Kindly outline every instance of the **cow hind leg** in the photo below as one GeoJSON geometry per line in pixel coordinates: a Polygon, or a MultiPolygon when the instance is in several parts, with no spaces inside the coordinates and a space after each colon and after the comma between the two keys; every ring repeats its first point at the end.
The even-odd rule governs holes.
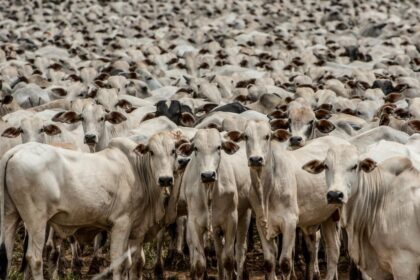
{"type": "Polygon", "coordinates": [[[42,254],[45,240],[46,230],[45,232],[46,226],[46,222],[41,221],[37,219],[33,220],[37,222],[37,224],[27,225],[29,238],[28,245],[28,249],[26,257],[29,265],[31,269],[32,275],[34,280],[39,280],[44,279],[43,274],[43,263],[42,254]]]}
{"type": "Polygon", "coordinates": [[[330,218],[321,225],[322,235],[324,239],[325,243],[325,250],[327,254],[327,275],[325,279],[332,280],[338,277],[337,267],[340,254],[340,240],[339,236],[340,234],[337,225],[338,224],[331,219],[333,218],[330,218]]]}
{"type": "Polygon", "coordinates": [[[311,229],[308,231],[304,232],[304,236],[306,245],[309,252],[309,259],[307,260],[306,279],[309,280],[317,279],[318,275],[316,277],[315,274],[315,263],[317,259],[316,257],[317,255],[317,246],[316,233],[316,229],[311,229]]]}

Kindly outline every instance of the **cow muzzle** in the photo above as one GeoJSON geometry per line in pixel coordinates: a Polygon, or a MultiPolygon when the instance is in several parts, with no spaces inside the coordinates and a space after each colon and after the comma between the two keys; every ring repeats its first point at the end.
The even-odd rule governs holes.
{"type": "Polygon", "coordinates": [[[253,167],[262,167],[264,165],[264,161],[263,157],[259,156],[251,156],[250,158],[249,156],[248,162],[248,166],[253,167]]]}
{"type": "Polygon", "coordinates": [[[168,187],[173,186],[173,177],[169,176],[161,176],[163,177],[159,177],[158,182],[159,182],[159,186],[162,187],[168,187]]]}
{"type": "Polygon", "coordinates": [[[302,147],[304,142],[303,143],[303,138],[299,136],[295,136],[291,137],[289,141],[290,141],[290,146],[294,148],[297,148],[302,147]]]}
{"type": "Polygon", "coordinates": [[[182,158],[178,159],[178,167],[179,165],[178,169],[180,170],[184,170],[188,164],[190,160],[190,158],[182,158]]]}
{"type": "Polygon", "coordinates": [[[95,145],[97,142],[97,136],[93,134],[86,134],[84,138],[84,143],[88,145],[95,145]]]}
{"type": "Polygon", "coordinates": [[[328,204],[343,204],[344,202],[344,196],[343,192],[339,191],[329,191],[327,194],[327,200],[328,204]]]}
{"type": "Polygon", "coordinates": [[[210,172],[205,172],[201,173],[201,179],[203,183],[211,183],[216,181],[216,172],[212,171],[210,172]]]}

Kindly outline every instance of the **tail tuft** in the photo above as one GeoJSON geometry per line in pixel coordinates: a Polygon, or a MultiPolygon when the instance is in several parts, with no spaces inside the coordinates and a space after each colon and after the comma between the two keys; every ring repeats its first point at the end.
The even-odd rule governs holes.
{"type": "Polygon", "coordinates": [[[7,277],[7,272],[8,260],[7,255],[6,248],[4,243],[2,243],[0,247],[0,279],[5,280],[7,277]]]}

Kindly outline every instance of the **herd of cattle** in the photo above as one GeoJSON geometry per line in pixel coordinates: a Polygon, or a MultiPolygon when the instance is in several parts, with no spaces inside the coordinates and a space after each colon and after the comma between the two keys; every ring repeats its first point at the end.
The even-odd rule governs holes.
{"type": "Polygon", "coordinates": [[[420,82],[420,9],[417,1],[384,0],[324,1],[309,0],[251,1],[225,0],[203,1],[179,0],[103,2],[98,0],[32,1],[3,1],[0,7],[0,117],[0,194],[1,215],[0,278],[5,280],[11,264],[17,227],[23,223],[26,231],[25,252],[26,278],[58,277],[53,265],[46,272],[42,254],[45,248],[59,255],[62,240],[71,241],[73,263],[79,258],[79,244],[95,244],[96,253],[108,231],[113,279],[141,279],[145,263],[144,242],[159,240],[158,265],[162,266],[162,239],[169,225],[177,225],[173,249],[181,253],[183,241],[188,245],[191,278],[202,279],[207,275],[206,249],[211,243],[216,253],[218,279],[243,279],[247,274],[244,265],[251,217],[255,218],[264,256],[265,279],[293,278],[296,231],[300,229],[309,254],[306,266],[306,279],[319,278],[318,251],[321,243],[327,257],[326,279],[336,279],[341,244],[345,244],[351,259],[360,271],[362,279],[417,279],[420,261],[420,134],[420,82]]]}

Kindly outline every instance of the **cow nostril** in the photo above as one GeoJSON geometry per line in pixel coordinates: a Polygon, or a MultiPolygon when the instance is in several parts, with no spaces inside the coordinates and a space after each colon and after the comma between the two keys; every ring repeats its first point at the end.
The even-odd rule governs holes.
{"type": "Polygon", "coordinates": [[[263,162],[263,158],[260,156],[251,156],[249,159],[249,165],[252,166],[262,166],[263,162]]]}
{"type": "Polygon", "coordinates": [[[179,167],[184,167],[189,163],[190,159],[178,159],[178,164],[181,166],[179,167]]]}
{"type": "Polygon", "coordinates": [[[327,194],[327,199],[328,203],[337,204],[341,204],[343,201],[344,196],[343,192],[339,191],[329,191],[327,194]]]}
{"type": "Polygon", "coordinates": [[[216,172],[204,172],[200,174],[202,175],[201,176],[202,182],[206,183],[213,182],[215,181],[216,177],[216,172]]]}
{"type": "Polygon", "coordinates": [[[299,136],[294,136],[290,138],[290,141],[291,145],[296,145],[300,144],[303,140],[303,138],[299,136]]]}
{"type": "Polygon", "coordinates": [[[159,184],[161,187],[165,187],[172,186],[173,184],[173,177],[166,176],[164,177],[159,177],[159,184]]]}
{"type": "Polygon", "coordinates": [[[89,135],[85,135],[85,143],[90,144],[96,143],[96,135],[88,134],[89,135]]]}

